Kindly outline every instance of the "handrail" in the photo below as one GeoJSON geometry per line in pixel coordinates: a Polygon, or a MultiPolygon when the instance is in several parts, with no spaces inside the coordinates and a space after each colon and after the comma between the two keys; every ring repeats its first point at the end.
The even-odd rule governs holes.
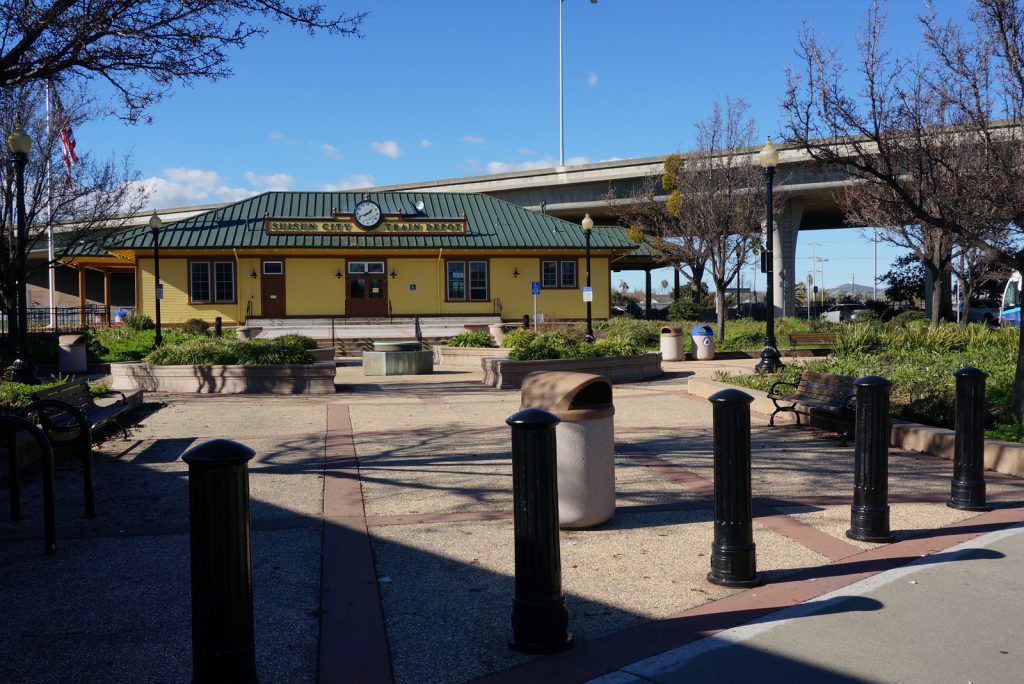
{"type": "MultiPolygon", "coordinates": [[[[8,436],[9,451],[8,456],[12,473],[17,472],[18,464],[17,432],[26,431],[40,446],[43,463],[44,554],[51,554],[55,552],[55,479],[53,451],[50,442],[44,433],[32,422],[20,416],[0,415],[0,426],[4,426],[8,436]]],[[[18,477],[10,480],[12,516],[12,520],[20,520],[20,494],[18,477]],[[15,511],[15,501],[19,505],[15,511]]]]}
{"type": "Polygon", "coordinates": [[[84,504],[84,516],[90,518],[95,516],[94,503],[92,448],[91,424],[82,411],[70,403],[55,399],[41,399],[33,402],[27,406],[19,410],[18,416],[26,418],[34,412],[38,415],[40,424],[45,432],[59,431],[63,429],[50,422],[49,417],[54,412],[63,412],[68,414],[78,425],[83,474],[84,504]],[[48,413],[47,409],[55,410],[48,413]]]}
{"type": "Polygon", "coordinates": [[[494,308],[493,313],[499,317],[502,315],[503,307],[502,303],[500,298],[495,297],[494,302],[494,308]]]}

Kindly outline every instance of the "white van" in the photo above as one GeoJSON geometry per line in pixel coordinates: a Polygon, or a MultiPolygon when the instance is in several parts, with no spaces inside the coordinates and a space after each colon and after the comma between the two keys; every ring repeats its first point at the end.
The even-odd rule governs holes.
{"type": "Polygon", "coordinates": [[[870,311],[861,304],[849,303],[835,305],[820,315],[820,320],[836,323],[855,320],[860,313],[870,311]]]}

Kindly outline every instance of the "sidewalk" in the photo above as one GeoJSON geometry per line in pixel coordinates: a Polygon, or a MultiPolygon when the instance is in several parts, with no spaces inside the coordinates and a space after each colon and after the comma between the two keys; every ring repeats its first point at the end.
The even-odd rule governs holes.
{"type": "MultiPolygon", "coordinates": [[[[950,462],[893,450],[890,460],[890,500],[897,543],[883,547],[846,540],[852,484],[852,447],[840,448],[833,435],[787,426],[768,428],[764,416],[753,415],[755,530],[759,567],[769,583],[754,590],[728,590],[706,582],[712,533],[710,404],[685,393],[690,373],[709,378],[715,369],[753,367],[755,360],[668,363],[665,379],[615,387],[617,516],[601,527],[561,534],[562,576],[576,647],[560,655],[536,658],[506,648],[513,577],[509,434],[503,420],[518,409],[519,394],[482,387],[479,372],[440,368],[432,376],[368,378],[354,362],[338,367],[339,393],[331,397],[153,396],[128,440],[108,440],[96,458],[97,519],[81,519],[80,468],[72,461],[58,468],[58,553],[43,557],[38,481],[25,482],[23,522],[0,521],[0,586],[7,610],[0,613],[5,655],[0,661],[0,682],[190,680],[187,471],[179,456],[196,442],[221,436],[248,444],[258,452],[250,467],[258,672],[262,682],[337,682],[585,681],[603,676],[660,681],[702,680],[689,674],[694,657],[675,650],[743,624],[818,598],[921,558],[946,559],[951,546],[1024,521],[1024,481],[992,474],[988,491],[995,510],[981,515],[948,509],[950,462]]],[[[944,644],[958,631],[925,623],[927,639],[903,626],[919,608],[887,597],[864,595],[847,607],[823,611],[839,625],[776,659],[798,662],[843,648],[830,634],[864,616],[885,617],[895,630],[886,644],[926,642],[953,655],[961,647],[944,644]]],[[[1020,548],[999,546],[1006,559],[968,556],[947,563],[982,577],[969,585],[972,595],[987,587],[1022,588],[1007,567],[1019,568],[1020,548]]],[[[862,677],[877,680],[838,660],[823,676],[862,677]]],[[[977,640],[981,643],[1004,632],[999,616],[977,640]]],[[[1002,658],[1021,664],[1014,648],[1002,658]]],[[[781,623],[799,628],[810,618],[781,623]]]]}

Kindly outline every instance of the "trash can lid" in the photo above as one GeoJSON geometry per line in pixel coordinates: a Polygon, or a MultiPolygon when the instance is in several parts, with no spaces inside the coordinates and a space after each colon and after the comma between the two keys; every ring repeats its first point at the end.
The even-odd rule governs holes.
{"type": "Polygon", "coordinates": [[[525,377],[521,386],[521,408],[541,408],[551,412],[562,420],[575,421],[609,417],[615,414],[612,402],[612,382],[604,376],[584,373],[553,371],[533,371],[525,377]]]}
{"type": "Polygon", "coordinates": [[[661,328],[661,336],[679,336],[682,334],[682,330],[680,327],[670,326],[666,326],[661,328]]]}
{"type": "Polygon", "coordinates": [[[81,334],[73,334],[71,335],[63,335],[59,336],[59,346],[69,346],[83,344],[86,342],[86,336],[81,334]]]}
{"type": "Polygon", "coordinates": [[[696,336],[713,336],[713,331],[710,325],[698,325],[691,329],[691,335],[696,336]]]}

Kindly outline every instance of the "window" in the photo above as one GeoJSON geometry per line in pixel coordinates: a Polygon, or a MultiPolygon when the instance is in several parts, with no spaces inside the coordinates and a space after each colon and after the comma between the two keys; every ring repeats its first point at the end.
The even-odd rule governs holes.
{"type": "Polygon", "coordinates": [[[385,271],[383,261],[371,262],[356,262],[350,261],[348,264],[348,272],[351,274],[383,274],[385,271]]]}
{"type": "Polygon", "coordinates": [[[447,301],[485,301],[489,299],[488,286],[488,261],[448,261],[446,266],[447,278],[447,301]]]}
{"type": "Polygon", "coordinates": [[[283,262],[279,261],[267,261],[263,263],[263,275],[283,275],[283,262]]]}
{"type": "Polygon", "coordinates": [[[573,289],[577,287],[577,259],[552,259],[541,261],[541,284],[543,288],[550,289],[560,288],[573,289]]]}
{"type": "Polygon", "coordinates": [[[235,263],[227,261],[190,261],[189,266],[189,294],[191,303],[233,303],[235,299],[235,263]]]}

